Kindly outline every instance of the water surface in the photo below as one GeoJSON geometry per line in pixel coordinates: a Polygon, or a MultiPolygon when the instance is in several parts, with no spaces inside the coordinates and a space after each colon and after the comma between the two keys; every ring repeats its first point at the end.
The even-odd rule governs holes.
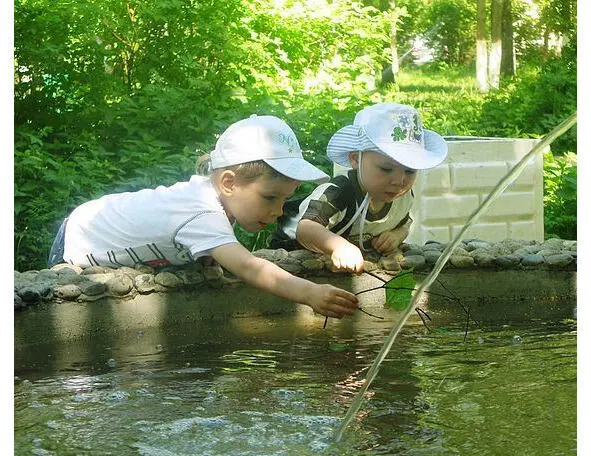
{"type": "Polygon", "coordinates": [[[337,446],[332,437],[393,323],[394,314],[384,310],[385,321],[364,316],[342,321],[330,320],[326,330],[322,329],[323,318],[296,322],[293,316],[241,319],[220,323],[212,322],[174,333],[154,329],[114,338],[96,336],[85,342],[61,347],[36,347],[15,352],[15,455],[344,455],[367,454],[563,455],[576,453],[576,323],[572,320],[470,325],[464,342],[465,323],[461,315],[444,318],[432,313],[429,332],[417,316],[405,326],[371,386],[357,419],[337,446]]]}

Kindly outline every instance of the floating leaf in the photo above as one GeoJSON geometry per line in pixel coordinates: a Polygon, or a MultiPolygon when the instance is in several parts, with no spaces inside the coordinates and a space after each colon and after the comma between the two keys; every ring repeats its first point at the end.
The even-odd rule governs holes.
{"type": "Polygon", "coordinates": [[[353,349],[352,345],[347,343],[329,342],[329,349],[334,352],[341,352],[348,351],[353,349]]]}
{"type": "Polygon", "coordinates": [[[416,283],[411,269],[396,276],[385,284],[386,292],[386,302],[391,306],[393,310],[401,311],[407,308],[412,297],[412,291],[414,290],[416,283]]]}

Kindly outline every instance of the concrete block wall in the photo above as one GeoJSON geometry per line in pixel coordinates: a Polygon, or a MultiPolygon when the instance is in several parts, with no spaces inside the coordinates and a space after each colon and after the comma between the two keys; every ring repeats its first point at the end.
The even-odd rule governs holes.
{"type": "MultiPolygon", "coordinates": [[[[449,152],[445,161],[438,167],[420,172],[413,187],[415,199],[411,215],[414,221],[407,242],[422,244],[429,240],[450,242],[462,228],[469,217],[507,173],[540,140],[528,139],[466,137],[447,137],[449,152]]],[[[527,166],[513,184],[509,186],[467,232],[464,238],[479,238],[493,243],[507,238],[544,241],[543,209],[543,158],[541,152],[531,159],[527,166]]],[[[334,174],[346,173],[346,168],[335,165],[334,174]]]]}

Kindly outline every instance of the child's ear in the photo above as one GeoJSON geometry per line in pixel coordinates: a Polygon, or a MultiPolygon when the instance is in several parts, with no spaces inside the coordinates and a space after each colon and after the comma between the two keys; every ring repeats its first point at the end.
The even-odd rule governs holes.
{"type": "Polygon", "coordinates": [[[218,176],[217,180],[218,188],[221,194],[225,196],[228,196],[232,194],[236,186],[236,176],[234,172],[230,170],[223,170],[218,176]]]}
{"type": "Polygon", "coordinates": [[[353,151],[348,153],[348,158],[351,165],[353,169],[357,169],[359,165],[359,152],[355,151],[353,151]]]}

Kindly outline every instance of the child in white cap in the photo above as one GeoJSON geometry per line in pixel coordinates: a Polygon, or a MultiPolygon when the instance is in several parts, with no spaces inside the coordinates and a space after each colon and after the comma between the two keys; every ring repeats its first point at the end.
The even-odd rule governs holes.
{"type": "Polygon", "coordinates": [[[159,266],[191,263],[203,256],[210,256],[226,269],[249,284],[286,299],[308,305],[322,315],[339,318],[355,313],[358,301],[354,294],[327,284],[319,284],[294,276],[270,262],[252,255],[235,237],[232,224],[237,221],[246,231],[257,232],[281,216],[284,200],[293,193],[301,181],[325,181],[329,177],[304,159],[295,134],[287,124],[274,116],[255,116],[233,123],[220,137],[210,157],[211,176],[193,175],[188,182],[180,182],[168,187],[107,195],[77,207],[63,223],[50,254],[48,266],[64,261],[84,267],[95,265],[116,267],[143,264],[159,266]]]}
{"type": "Polygon", "coordinates": [[[336,176],[328,183],[320,185],[304,200],[288,201],[284,210],[285,215],[279,219],[279,230],[272,235],[271,247],[304,247],[310,250],[329,254],[335,269],[359,273],[363,271],[363,258],[361,250],[372,248],[386,256],[393,254],[408,235],[411,219],[409,213],[413,198],[411,189],[418,171],[438,166],[447,156],[447,145],[442,137],[436,133],[423,128],[421,117],[414,107],[393,103],[381,103],[362,109],[355,117],[353,124],[342,128],[333,135],[327,146],[327,155],[335,163],[350,168],[346,176],[336,176]]]}

